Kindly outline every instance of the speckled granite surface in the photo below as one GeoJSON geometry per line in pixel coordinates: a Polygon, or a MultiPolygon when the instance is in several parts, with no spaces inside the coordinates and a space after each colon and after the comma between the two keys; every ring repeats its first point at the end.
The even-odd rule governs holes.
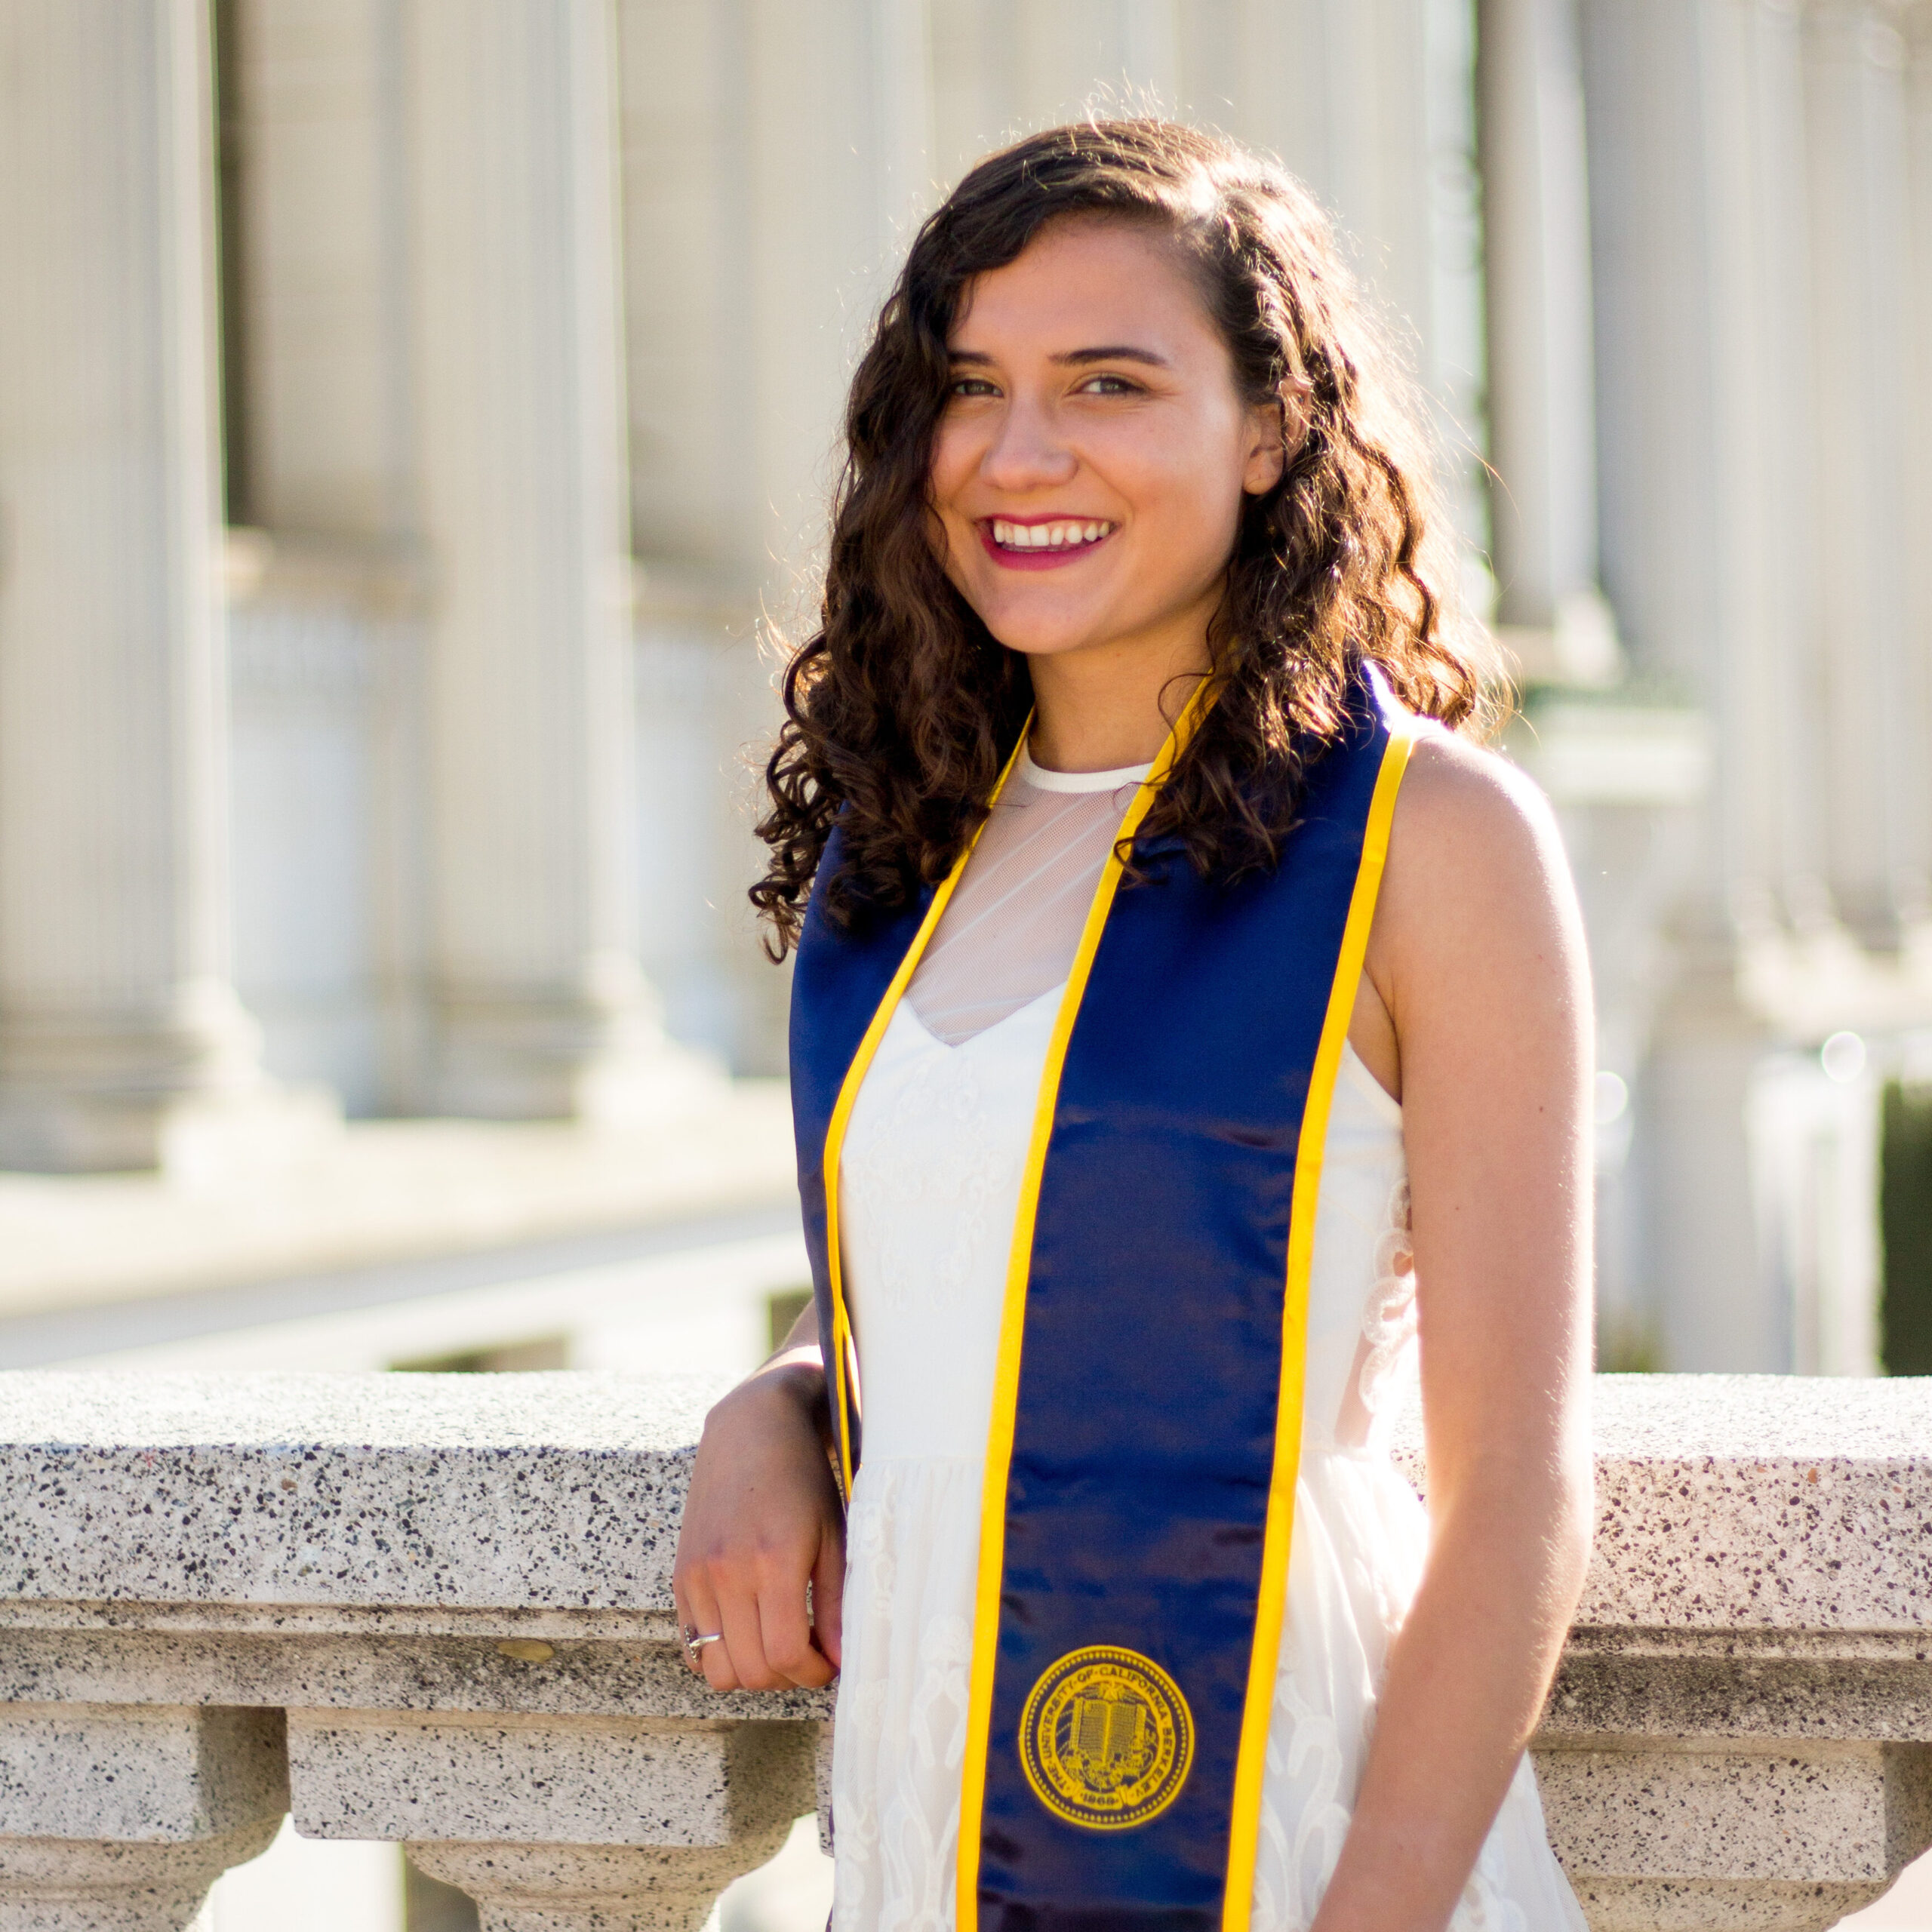
{"type": "Polygon", "coordinates": [[[0,1373],[0,1455],[35,1446],[165,1451],[196,1447],[225,1454],[432,1450],[494,1454],[525,1450],[664,1452],[693,1445],[706,1408],[724,1383],[699,1377],[641,1376],[581,1371],[486,1375],[269,1374],[234,1375],[24,1371],[0,1373]]]}
{"type": "Polygon", "coordinates": [[[1594,1378],[1595,1435],[1600,1457],[1618,1460],[1714,1458],[1804,1461],[1832,1458],[1855,1463],[1921,1460],[1932,1469],[1932,1377],[1878,1378],[1623,1374],[1594,1378]]]}
{"type": "MultiPolygon", "coordinates": [[[[136,1376],[26,1372],[0,1374],[0,1600],[475,1609],[666,1611],[676,1518],[703,1412],[720,1385],[695,1379],[573,1374],[491,1376],[136,1376]]],[[[1595,1392],[1598,1506],[1596,1546],[1580,1626],[1917,1632],[1932,1620],[1932,1382],[1660,1376],[1598,1377],[1595,1392]]]]}
{"type": "Polygon", "coordinates": [[[140,1376],[28,1372],[0,1375],[0,1598],[186,1604],[668,1609],[676,1518],[702,1414],[720,1385],[693,1380],[568,1373],[499,1376],[140,1376]]]}
{"type": "Polygon", "coordinates": [[[1932,1383],[1925,1380],[1652,1376],[1599,1377],[1595,1397],[1599,1504],[1595,1554],[1577,1623],[1713,1627],[1770,1626],[1809,1630],[1924,1630],[1932,1620],[1932,1383]]]}

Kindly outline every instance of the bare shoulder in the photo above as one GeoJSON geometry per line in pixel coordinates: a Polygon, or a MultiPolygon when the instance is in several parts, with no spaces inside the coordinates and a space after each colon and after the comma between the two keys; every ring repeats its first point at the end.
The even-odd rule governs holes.
{"type": "Polygon", "coordinates": [[[1371,950],[1371,971],[1391,1008],[1453,995],[1458,981],[1466,992],[1487,985],[1493,995],[1529,980],[1578,983],[1585,973],[1580,919],[1555,818],[1543,794],[1520,770],[1497,754],[1441,730],[1425,731],[1414,746],[1398,801],[1371,950]]]}
{"type": "Polygon", "coordinates": [[[1391,844],[1391,865],[1403,857],[1507,867],[1512,860],[1561,859],[1561,842],[1552,813],[1543,793],[1519,768],[1494,752],[1440,728],[1422,733],[1413,749],[1398,801],[1391,844]]]}

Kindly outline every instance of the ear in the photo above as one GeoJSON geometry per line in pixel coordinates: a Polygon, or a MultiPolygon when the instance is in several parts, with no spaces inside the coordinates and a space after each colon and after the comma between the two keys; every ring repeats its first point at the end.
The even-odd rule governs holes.
{"type": "Polygon", "coordinates": [[[1290,460],[1299,451],[1306,434],[1306,423],[1292,382],[1284,381],[1275,397],[1253,406],[1249,413],[1249,438],[1244,469],[1243,490],[1248,495],[1263,495],[1278,485],[1290,460]]]}

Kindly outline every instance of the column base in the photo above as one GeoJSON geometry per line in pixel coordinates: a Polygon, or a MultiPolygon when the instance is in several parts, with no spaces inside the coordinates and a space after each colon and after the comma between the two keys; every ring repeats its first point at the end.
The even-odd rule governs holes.
{"type": "Polygon", "coordinates": [[[47,1173],[160,1171],[171,1180],[197,1186],[275,1170],[315,1149],[341,1128],[340,1104],[332,1094],[321,1088],[284,1088],[265,1081],[254,1086],[226,1093],[151,1095],[75,1093],[14,1087],[0,1090],[0,1168],[47,1173]]]}
{"type": "Polygon", "coordinates": [[[668,1040],[647,1005],[618,1014],[587,999],[471,996],[438,1001],[434,1088],[429,1111],[463,1117],[501,1120],[574,1119],[597,1126],[635,1128],[663,1123],[718,1093],[725,1075],[715,1061],[668,1040]]]}
{"type": "Polygon", "coordinates": [[[256,1857],[269,1847],[280,1826],[280,1818],[267,1817],[218,1835],[173,1844],[129,1843],[46,1838],[0,1838],[0,1932],[184,1932],[195,1918],[215,1879],[229,1868],[256,1857]]]}
{"type": "Polygon", "coordinates": [[[411,1861],[428,1875],[460,1888],[477,1901],[483,1932],[699,1932],[723,1890],[736,1878],[777,1854],[789,1833],[787,1822],[737,1836],[729,1846],[711,1847],[637,1847],[531,1844],[410,1843],[406,1847],[411,1861]]]}
{"type": "Polygon", "coordinates": [[[17,1003],[0,1013],[0,1168],[57,1173],[162,1170],[171,1179],[197,1182],[272,1170],[308,1152],[340,1124],[340,1103],[324,1088],[284,1088],[260,1070],[260,1029],[224,980],[186,982],[152,1004],[88,1011],[45,1009],[17,1003]]]}

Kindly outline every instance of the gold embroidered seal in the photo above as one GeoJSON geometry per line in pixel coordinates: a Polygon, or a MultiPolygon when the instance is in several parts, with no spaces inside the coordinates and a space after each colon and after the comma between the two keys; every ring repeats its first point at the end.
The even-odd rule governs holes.
{"type": "Polygon", "coordinates": [[[1035,1795],[1052,1814],[1072,1824],[1094,1830],[1124,1830],[1148,1822],[1173,1803],[1189,1774],[1194,1746],[1194,1729],[1189,1706],[1174,1680],[1150,1660],[1126,1648],[1091,1645],[1066,1654],[1043,1672],[1026,1701],[1018,1739],[1023,1769],[1035,1795]]]}

